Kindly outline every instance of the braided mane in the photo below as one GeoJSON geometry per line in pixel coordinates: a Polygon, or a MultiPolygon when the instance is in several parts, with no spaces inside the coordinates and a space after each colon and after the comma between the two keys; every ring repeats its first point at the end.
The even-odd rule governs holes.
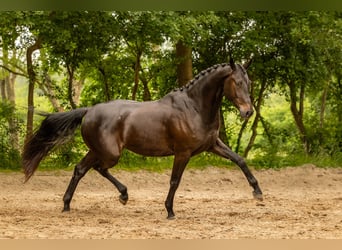
{"type": "Polygon", "coordinates": [[[174,89],[174,91],[183,91],[184,89],[188,89],[195,84],[205,76],[209,73],[213,71],[218,69],[220,67],[230,66],[229,65],[228,63],[220,63],[222,64],[217,64],[204,70],[203,70],[199,73],[191,80],[185,85],[178,88],[174,89]]]}

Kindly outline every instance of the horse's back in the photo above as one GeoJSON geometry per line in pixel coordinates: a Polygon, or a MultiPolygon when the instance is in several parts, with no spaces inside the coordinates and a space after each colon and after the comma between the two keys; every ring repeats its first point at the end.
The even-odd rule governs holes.
{"type": "Polygon", "coordinates": [[[126,148],[139,154],[152,156],[159,155],[169,155],[173,153],[168,142],[170,141],[167,130],[167,117],[170,114],[168,106],[163,107],[158,101],[144,102],[140,102],[124,100],[116,100],[111,102],[98,104],[90,109],[84,119],[82,126],[82,132],[83,138],[89,148],[98,151],[105,149],[102,147],[112,147],[121,149],[126,148]]]}

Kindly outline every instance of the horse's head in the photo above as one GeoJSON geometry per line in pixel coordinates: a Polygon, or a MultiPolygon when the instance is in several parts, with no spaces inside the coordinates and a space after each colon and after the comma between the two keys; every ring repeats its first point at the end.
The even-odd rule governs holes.
{"type": "Polygon", "coordinates": [[[250,64],[250,62],[242,66],[238,64],[235,64],[231,58],[230,62],[230,66],[233,72],[225,79],[224,86],[224,95],[239,109],[241,117],[245,118],[249,118],[253,113],[253,105],[252,105],[249,92],[250,82],[246,71],[250,64]]]}

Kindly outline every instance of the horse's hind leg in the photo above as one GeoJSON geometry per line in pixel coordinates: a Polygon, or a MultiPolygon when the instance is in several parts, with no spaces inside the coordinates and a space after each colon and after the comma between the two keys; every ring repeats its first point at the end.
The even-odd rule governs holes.
{"type": "Polygon", "coordinates": [[[75,166],[74,172],[72,178],[66,191],[63,198],[64,204],[63,212],[68,211],[70,211],[70,203],[72,199],[74,193],[79,182],[83,177],[89,170],[92,167],[97,164],[98,160],[95,156],[92,151],[89,151],[85,157],[75,166]]]}
{"type": "Polygon", "coordinates": [[[113,176],[109,173],[108,168],[115,166],[118,162],[121,155],[122,149],[122,144],[118,136],[116,136],[105,131],[100,135],[101,146],[101,150],[97,149],[97,155],[102,161],[95,166],[92,167],[99,173],[113,184],[121,194],[119,197],[120,202],[125,205],[127,203],[128,199],[127,187],[120,182],[113,176]]]}
{"type": "Polygon", "coordinates": [[[99,167],[94,167],[95,170],[99,172],[102,176],[109,180],[118,190],[121,194],[119,197],[120,202],[124,205],[127,203],[128,199],[127,187],[120,182],[113,176],[109,173],[108,169],[103,168],[99,167]]]}

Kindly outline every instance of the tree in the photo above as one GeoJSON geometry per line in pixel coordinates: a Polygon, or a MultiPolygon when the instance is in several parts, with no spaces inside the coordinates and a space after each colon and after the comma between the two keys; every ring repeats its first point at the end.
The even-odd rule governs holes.
{"type": "MultiPolygon", "coordinates": [[[[0,49],[1,53],[0,62],[0,67],[2,68],[0,72],[0,88],[1,98],[2,102],[7,103],[15,109],[16,102],[15,101],[15,80],[18,75],[25,76],[26,78],[26,73],[23,67],[22,63],[19,58],[22,52],[21,48],[16,44],[20,40],[21,32],[23,31],[21,28],[21,14],[17,12],[0,12],[0,20],[2,24],[0,28],[0,49]]],[[[12,116],[6,116],[8,119],[10,143],[13,147],[13,148],[19,152],[20,148],[19,142],[18,123],[17,119],[14,116],[14,111],[12,116]]]]}
{"type": "MultiPolygon", "coordinates": [[[[342,146],[341,138],[342,132],[340,124],[342,120],[341,103],[342,56],[341,51],[342,24],[340,12],[307,11],[303,12],[253,12],[209,11],[201,12],[183,11],[153,12],[149,11],[137,12],[127,11],[123,12],[85,11],[68,12],[64,11],[18,11],[0,13],[0,20],[3,24],[0,28],[0,92],[2,100],[16,105],[15,78],[20,75],[27,79],[29,87],[27,121],[27,137],[33,132],[34,96],[38,93],[47,97],[56,112],[80,106],[89,106],[114,99],[154,100],[161,97],[173,89],[187,83],[196,73],[217,63],[228,62],[230,55],[238,62],[243,63],[253,57],[253,62],[248,71],[249,76],[252,81],[251,96],[255,111],[254,116],[247,121],[240,121],[232,115],[228,114],[237,110],[226,101],[222,104],[220,137],[238,152],[242,152],[246,158],[252,150],[262,150],[285,155],[299,150],[308,154],[317,154],[324,152],[330,155],[338,154],[342,146]],[[285,96],[291,116],[283,122],[289,123],[280,126],[268,112],[264,113],[264,105],[275,95],[285,96]],[[280,147],[278,141],[287,143],[280,147]],[[284,151],[277,153],[277,148],[284,151]]],[[[15,134],[15,120],[6,116],[12,142],[21,140],[15,134]]]]}
{"type": "MultiPolygon", "coordinates": [[[[267,134],[268,130],[260,109],[264,103],[264,99],[267,93],[271,93],[275,85],[277,72],[277,49],[275,45],[274,36],[277,29],[276,27],[275,18],[276,13],[270,13],[266,14],[263,12],[257,12],[255,13],[246,13],[247,18],[245,22],[247,27],[244,33],[244,39],[239,43],[244,49],[246,54],[252,55],[252,64],[249,69],[248,73],[252,81],[251,92],[251,98],[254,106],[255,114],[251,126],[252,133],[246,146],[243,152],[243,156],[247,157],[255,142],[255,140],[258,134],[258,126],[260,121],[266,134],[267,134]]],[[[243,133],[247,126],[247,121],[245,121],[242,126],[239,135],[236,146],[236,152],[238,152],[240,147],[240,141],[243,133]]],[[[269,134],[266,138],[271,138],[269,134]]]]}
{"type": "Polygon", "coordinates": [[[131,59],[131,63],[134,74],[133,80],[134,84],[132,90],[131,100],[136,100],[140,80],[143,84],[143,100],[150,100],[151,96],[148,84],[150,77],[147,77],[146,73],[145,66],[150,67],[151,65],[146,65],[147,59],[153,57],[154,53],[159,50],[159,46],[163,43],[163,15],[158,12],[151,12],[147,11],[139,12],[115,12],[113,15],[118,25],[120,32],[120,37],[124,43],[126,50],[127,56],[131,59]]]}
{"type": "Polygon", "coordinates": [[[326,40],[323,47],[316,34],[326,34],[327,28],[322,18],[326,13],[309,12],[297,13],[289,12],[287,13],[280,13],[278,20],[282,30],[278,38],[278,44],[279,62],[279,82],[287,85],[291,111],[303,145],[304,152],[307,154],[313,153],[313,138],[309,133],[308,128],[305,124],[304,104],[306,93],[313,89],[319,88],[319,83],[324,82],[329,78],[328,69],[324,63],[325,57],[323,52],[326,45],[326,40]]]}
{"type": "Polygon", "coordinates": [[[74,12],[59,11],[50,13],[50,22],[47,29],[40,33],[43,38],[43,46],[47,51],[48,59],[55,69],[60,66],[64,67],[67,74],[67,95],[70,106],[74,109],[77,107],[81,89],[85,78],[81,71],[77,80],[76,75],[82,65],[90,65],[99,67],[99,63],[102,59],[103,55],[108,51],[113,34],[113,25],[110,13],[106,12],[74,12]]]}

